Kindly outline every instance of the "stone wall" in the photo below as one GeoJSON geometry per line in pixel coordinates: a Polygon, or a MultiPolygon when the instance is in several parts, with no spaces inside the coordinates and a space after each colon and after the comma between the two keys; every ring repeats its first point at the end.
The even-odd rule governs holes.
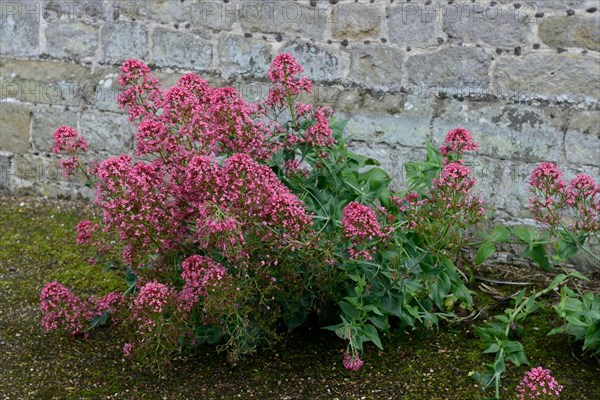
{"type": "Polygon", "coordinates": [[[352,137],[352,146],[378,158],[396,176],[395,187],[403,186],[402,162],[423,158],[426,141],[440,142],[448,129],[461,125],[471,130],[480,144],[479,156],[472,160],[485,195],[501,219],[527,219],[525,179],[538,162],[550,160],[565,168],[569,177],[584,171],[600,179],[600,13],[597,0],[480,1],[476,0],[245,1],[133,0],[58,0],[52,1],[0,0],[0,186],[13,192],[31,192],[54,197],[92,194],[78,182],[61,178],[56,157],[50,154],[52,132],[62,124],[75,126],[91,143],[92,159],[132,151],[134,130],[114,102],[118,89],[116,82],[119,63],[134,56],[150,64],[165,84],[173,84],[182,73],[193,70],[215,85],[233,85],[249,100],[265,95],[268,86],[264,74],[273,55],[287,50],[297,57],[315,83],[314,102],[331,105],[348,121],[347,134],[352,137]]]}

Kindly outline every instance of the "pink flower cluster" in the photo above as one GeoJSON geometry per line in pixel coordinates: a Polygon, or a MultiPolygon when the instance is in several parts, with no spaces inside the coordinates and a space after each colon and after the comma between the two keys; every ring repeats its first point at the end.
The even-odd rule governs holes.
{"type": "Polygon", "coordinates": [[[562,193],[565,187],[565,183],[562,179],[563,173],[556,165],[550,162],[545,162],[537,167],[532,173],[530,177],[529,183],[532,187],[549,192],[556,193],[562,193]]]}
{"type": "Polygon", "coordinates": [[[563,389],[562,385],[558,384],[551,374],[550,370],[540,367],[536,367],[527,372],[517,388],[518,400],[551,399],[558,398],[563,389]]]}
{"type": "Polygon", "coordinates": [[[95,231],[99,228],[99,225],[86,220],[87,221],[82,221],[78,223],[77,230],[77,237],[76,242],[81,245],[84,244],[93,244],[92,236],[95,231]]]}
{"type": "Polygon", "coordinates": [[[48,332],[55,330],[62,330],[72,335],[77,335],[86,332],[88,323],[92,318],[101,316],[106,312],[110,314],[114,314],[120,306],[124,305],[124,299],[122,295],[118,293],[110,293],[104,296],[98,298],[92,297],[84,301],[63,285],[57,282],[50,282],[43,287],[40,296],[40,310],[43,315],[41,323],[42,327],[48,332]]]}
{"type": "MultiPolygon", "coordinates": [[[[333,113],[330,107],[313,108],[313,106],[297,102],[296,98],[303,92],[311,94],[312,90],[312,83],[306,78],[296,76],[303,71],[302,65],[298,64],[295,58],[288,53],[278,55],[273,61],[268,73],[268,77],[273,82],[264,105],[276,114],[281,113],[286,108],[292,120],[294,132],[290,132],[283,140],[286,148],[293,148],[299,144],[317,148],[324,148],[329,147],[335,143],[329,122],[329,118],[333,113]],[[300,119],[311,121],[311,125],[301,134],[300,119]]],[[[280,124],[275,124],[275,131],[286,131],[280,124]]]]}
{"type": "Polygon", "coordinates": [[[42,327],[48,332],[55,330],[63,330],[73,335],[77,335],[83,331],[88,314],[88,310],[84,306],[81,298],[77,296],[63,285],[57,282],[51,282],[44,286],[40,295],[40,310],[43,315],[41,323],[42,327]]]}
{"type": "Polygon", "coordinates": [[[583,174],[578,174],[569,184],[567,190],[565,203],[575,212],[575,221],[571,228],[577,232],[600,232],[600,187],[591,176],[583,174]]]}
{"type": "Polygon", "coordinates": [[[469,131],[460,127],[448,132],[445,138],[444,145],[440,148],[441,154],[445,156],[454,155],[458,158],[465,151],[476,151],[478,148],[478,143],[474,141],[469,131]]]}
{"type": "Polygon", "coordinates": [[[53,152],[59,154],[64,151],[70,154],[74,153],[78,151],[85,151],[88,149],[88,145],[87,141],[78,134],[76,130],[66,126],[62,126],[55,131],[53,139],[54,139],[54,143],[52,149],[53,152]]]}
{"type": "Polygon", "coordinates": [[[177,85],[165,90],[160,90],[160,82],[152,76],[148,67],[138,61],[131,60],[123,64],[121,82],[126,88],[118,99],[120,107],[128,109],[131,120],[139,122],[136,138],[136,155],[153,154],[172,158],[174,163],[183,163],[193,154],[213,156],[246,153],[259,160],[268,160],[281,145],[270,140],[271,134],[269,125],[264,122],[263,112],[257,104],[246,102],[232,87],[216,88],[209,86],[203,79],[192,73],[186,75],[179,79],[177,85]]]}
{"type": "Polygon", "coordinates": [[[459,157],[462,150],[477,149],[477,143],[473,142],[466,130],[458,129],[450,132],[448,136],[447,145],[454,143],[452,152],[446,152],[447,156],[453,152],[457,152],[455,161],[445,158],[439,177],[432,180],[432,184],[427,193],[422,197],[417,192],[408,193],[404,199],[392,198],[393,203],[403,215],[405,229],[419,233],[424,238],[430,240],[428,245],[443,251],[460,248],[464,241],[465,230],[483,219],[485,211],[483,207],[484,203],[473,190],[476,181],[472,176],[472,171],[459,157]]]}
{"type": "Polygon", "coordinates": [[[157,110],[161,95],[160,90],[160,83],[158,79],[152,75],[150,68],[140,61],[131,59],[124,62],[121,68],[121,74],[119,78],[119,84],[125,88],[117,97],[117,102],[121,108],[129,108],[130,120],[133,121],[152,116],[157,110]]]}
{"type": "Polygon", "coordinates": [[[89,301],[93,305],[91,314],[95,316],[101,316],[105,312],[112,314],[116,313],[119,309],[119,308],[125,304],[125,297],[120,293],[112,292],[108,294],[97,299],[91,297],[89,301]]]}
{"type": "Polygon", "coordinates": [[[207,287],[211,286],[216,287],[227,273],[226,269],[220,264],[215,262],[210,258],[198,255],[194,255],[186,259],[182,264],[182,271],[181,276],[185,283],[182,291],[182,295],[186,304],[192,306],[198,302],[201,298],[207,294],[207,287]]]}
{"type": "Polygon", "coordinates": [[[88,148],[88,142],[78,134],[77,131],[69,127],[63,126],[54,131],[54,143],[52,149],[54,153],[59,154],[64,151],[69,154],[69,158],[60,160],[59,163],[62,169],[62,174],[65,176],[69,176],[73,174],[75,170],[81,166],[81,163],[78,157],[74,154],[79,151],[86,151],[88,148]]]}
{"type": "Polygon", "coordinates": [[[428,215],[424,215],[415,214],[412,219],[408,218],[410,226],[415,226],[419,224],[419,220],[426,217],[437,219],[451,220],[459,226],[466,227],[477,222],[484,215],[483,201],[473,194],[472,190],[476,183],[476,180],[472,178],[472,170],[464,165],[461,162],[456,161],[445,164],[438,178],[433,179],[433,184],[430,190],[428,198],[418,201],[411,197],[413,207],[423,207],[428,215]]]}
{"type": "Polygon", "coordinates": [[[381,229],[375,212],[368,207],[357,202],[350,202],[343,210],[342,223],[346,239],[350,239],[354,238],[361,241],[372,240],[376,238],[382,238],[386,236],[381,229]]]}
{"type": "Polygon", "coordinates": [[[267,104],[272,107],[280,107],[286,105],[290,100],[290,96],[295,96],[303,92],[312,93],[312,83],[306,77],[298,78],[297,75],[303,72],[302,66],[298,64],[295,58],[288,53],[281,53],[272,62],[271,66],[268,72],[268,78],[272,81],[273,85],[269,92],[267,99],[267,104]]]}
{"type": "MultiPolygon", "coordinates": [[[[291,243],[299,243],[301,239],[310,233],[312,224],[311,217],[306,211],[303,203],[284,186],[271,169],[258,163],[245,154],[237,154],[225,160],[224,165],[219,165],[206,156],[195,156],[188,166],[183,184],[178,190],[177,197],[187,201],[175,205],[179,210],[171,215],[192,218],[196,229],[196,237],[200,246],[205,249],[214,248],[219,249],[222,255],[235,262],[248,262],[254,253],[257,257],[267,246],[271,252],[286,247],[291,243]],[[256,240],[260,241],[262,250],[255,248],[256,240]]],[[[291,249],[296,249],[298,245],[292,244],[291,249]]]]}
{"type": "Polygon", "coordinates": [[[372,259],[373,248],[358,250],[359,247],[367,245],[369,241],[386,238],[390,235],[382,229],[374,211],[368,207],[357,202],[351,202],[343,209],[342,222],[345,239],[352,241],[349,250],[351,258],[364,258],[368,260],[372,259]]]}
{"type": "Polygon", "coordinates": [[[342,362],[344,367],[349,370],[354,371],[356,371],[360,369],[364,363],[364,362],[360,357],[358,354],[351,354],[347,352],[345,352],[343,356],[343,360],[342,362]]]}
{"type": "Polygon", "coordinates": [[[330,147],[335,143],[329,123],[329,118],[334,112],[328,107],[323,107],[314,111],[313,116],[316,122],[306,130],[305,135],[300,139],[300,143],[315,147],[330,147]]]}
{"type": "Polygon", "coordinates": [[[563,181],[563,173],[554,163],[546,162],[537,167],[532,173],[528,181],[532,195],[528,202],[528,206],[532,212],[536,220],[552,228],[558,227],[563,221],[565,217],[572,217],[576,221],[568,227],[575,232],[600,232],[600,187],[590,175],[579,174],[567,184],[563,181]]]}
{"type": "Polygon", "coordinates": [[[167,285],[156,281],[151,281],[142,286],[133,302],[131,313],[132,320],[135,322],[138,333],[142,334],[151,333],[158,326],[162,325],[163,313],[167,308],[173,307],[176,303],[176,295],[174,290],[167,285]]]}

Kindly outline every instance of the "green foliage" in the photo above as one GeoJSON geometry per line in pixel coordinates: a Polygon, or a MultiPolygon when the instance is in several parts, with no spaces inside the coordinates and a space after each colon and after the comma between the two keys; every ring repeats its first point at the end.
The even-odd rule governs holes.
{"type": "Polygon", "coordinates": [[[494,363],[484,365],[487,372],[472,375],[485,387],[494,386],[498,399],[500,382],[504,374],[506,361],[518,365],[528,362],[520,343],[508,340],[510,332],[516,332],[518,337],[521,330],[520,325],[524,319],[542,305],[535,300],[561,285],[561,302],[553,307],[557,314],[566,321],[561,327],[553,329],[548,335],[563,333],[573,336],[576,340],[583,341],[583,350],[600,353],[600,297],[592,293],[577,293],[567,286],[568,281],[577,279],[588,280],[585,276],[576,271],[564,269],[563,264],[581,250],[588,251],[585,247],[586,242],[590,239],[590,235],[585,233],[576,234],[564,228],[554,231],[537,232],[534,228],[521,226],[514,227],[496,226],[491,234],[482,234],[484,240],[480,245],[473,260],[479,265],[496,252],[497,243],[515,243],[526,247],[521,256],[531,258],[543,271],[552,272],[556,266],[563,268],[564,273],[558,274],[547,288],[525,297],[525,291],[520,291],[515,300],[515,307],[506,309],[503,314],[496,316],[484,327],[479,327],[477,331],[483,344],[487,346],[485,353],[495,354],[494,363]],[[550,256],[546,250],[551,249],[550,256]]]}
{"type": "MultiPolygon", "coordinates": [[[[372,242],[377,249],[372,260],[354,259],[348,256],[346,249],[347,243],[341,236],[341,220],[344,207],[354,201],[370,206],[374,209],[381,207],[398,222],[402,220],[401,214],[392,202],[392,194],[389,188],[391,177],[379,167],[377,161],[354,153],[347,149],[342,134],[344,123],[332,123],[337,144],[327,150],[327,157],[316,159],[309,153],[302,153],[301,158],[315,162],[309,179],[292,181],[280,171],[281,178],[297,194],[303,199],[315,217],[315,225],[333,244],[337,265],[336,271],[342,275],[342,290],[334,295],[341,312],[339,323],[325,328],[336,332],[340,338],[347,340],[352,349],[362,351],[364,343],[371,342],[382,350],[381,334],[389,337],[390,329],[389,318],[394,317],[399,320],[401,329],[416,328],[418,324],[431,328],[438,325],[440,318],[454,318],[452,311],[455,304],[472,307],[472,298],[451,258],[456,254],[440,255],[420,246],[424,238],[396,227],[389,239],[372,242]]],[[[411,187],[426,193],[434,178],[439,176],[442,165],[442,158],[438,150],[429,145],[426,162],[405,164],[411,187]]],[[[382,226],[388,226],[386,220],[380,220],[382,226]]]]}
{"type": "Polygon", "coordinates": [[[589,351],[593,354],[600,354],[600,296],[594,293],[589,292],[584,294],[576,293],[570,288],[565,286],[561,290],[561,300],[554,308],[559,316],[566,321],[563,325],[552,330],[549,335],[564,333],[574,337],[576,341],[583,341],[583,351],[589,351]]]}
{"type": "Polygon", "coordinates": [[[443,158],[438,149],[434,148],[431,143],[427,143],[427,156],[425,162],[407,162],[403,164],[407,175],[408,190],[416,192],[421,194],[425,194],[432,184],[433,179],[439,176],[439,174],[442,168],[443,158]]]}

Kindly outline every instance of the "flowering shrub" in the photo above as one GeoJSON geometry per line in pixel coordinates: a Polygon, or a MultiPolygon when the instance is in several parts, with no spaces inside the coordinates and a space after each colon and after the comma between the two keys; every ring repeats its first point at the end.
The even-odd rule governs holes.
{"type": "Polygon", "coordinates": [[[534,400],[538,399],[543,400],[549,400],[559,398],[563,387],[562,385],[558,384],[552,376],[550,370],[540,367],[536,367],[527,372],[520,383],[517,388],[518,395],[517,400],[534,400]]]}
{"type": "MultiPolygon", "coordinates": [[[[132,337],[122,348],[127,356],[163,362],[174,352],[197,345],[221,343],[233,360],[305,322],[309,314],[337,304],[341,313],[333,320],[324,319],[347,344],[342,365],[351,370],[360,369],[364,342],[371,342],[382,349],[379,333],[390,334],[390,317],[400,321],[400,328],[437,325],[439,318],[451,318],[454,305],[472,306],[471,297],[454,262],[465,240],[466,230],[483,218],[482,203],[475,193],[472,171],[461,158],[464,152],[478,149],[469,132],[461,128],[450,131],[440,150],[429,145],[427,162],[406,164],[410,185],[409,193],[393,194],[389,188],[391,177],[372,159],[347,151],[342,134],[344,125],[332,119],[332,109],[300,103],[300,96],[313,90],[310,81],[300,76],[302,68],[288,53],[276,56],[267,74],[272,84],[266,99],[251,103],[241,98],[232,87],[214,88],[193,73],[183,76],[174,87],[163,89],[146,65],[133,59],[124,63],[119,81],[124,88],[117,100],[137,126],[135,157],[123,154],[86,167],[77,154],[87,149],[87,143],[72,128],[62,127],[55,133],[55,153],[66,152],[68,158],[61,163],[66,174],[82,171],[96,191],[95,203],[103,212],[102,230],[117,233],[125,249],[123,253],[128,287],[125,296],[83,301],[58,283],[47,284],[40,297],[45,329],[81,333],[106,322],[110,315],[121,313],[132,337]]],[[[83,245],[105,246],[95,237],[100,226],[84,220],[77,226],[77,242],[83,245]]]]}

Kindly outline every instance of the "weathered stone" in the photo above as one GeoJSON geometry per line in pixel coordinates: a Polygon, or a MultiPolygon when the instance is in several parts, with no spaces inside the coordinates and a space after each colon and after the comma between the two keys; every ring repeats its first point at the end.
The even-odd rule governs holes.
{"type": "Polygon", "coordinates": [[[154,62],[159,66],[164,67],[172,66],[176,67],[201,70],[209,69],[212,63],[212,56],[213,50],[210,42],[195,35],[159,28],[154,31],[152,38],[153,42],[152,46],[154,62]]]}
{"type": "Polygon", "coordinates": [[[600,16],[590,17],[570,17],[566,16],[555,16],[543,19],[540,24],[538,30],[538,34],[541,40],[547,45],[554,48],[561,47],[577,47],[584,48],[595,51],[600,51],[600,16]]]}
{"type": "Polygon", "coordinates": [[[594,133],[583,134],[579,132],[568,131],[565,138],[565,148],[566,158],[568,162],[586,165],[592,165],[597,166],[600,162],[600,133],[592,134],[594,133]]]}
{"type": "Polygon", "coordinates": [[[220,31],[227,31],[231,30],[234,23],[239,23],[240,17],[241,3],[237,2],[231,3],[219,2],[200,1],[191,4],[191,29],[210,29],[220,31]]]}
{"type": "Polygon", "coordinates": [[[59,162],[60,157],[47,155],[23,154],[25,155],[15,155],[12,159],[10,188],[11,192],[18,194],[23,194],[43,196],[73,200],[76,199],[85,199],[90,200],[94,199],[94,190],[84,186],[85,178],[81,173],[66,177],[62,175],[62,171],[59,162]]]}
{"type": "Polygon", "coordinates": [[[586,134],[590,133],[593,134],[600,134],[600,113],[594,111],[573,109],[570,112],[567,130],[585,133],[586,134]]]}
{"type": "Polygon", "coordinates": [[[11,152],[27,152],[30,147],[29,143],[30,129],[30,106],[25,104],[0,102],[0,150],[11,152]]]}
{"type": "Polygon", "coordinates": [[[574,110],[569,119],[569,124],[565,139],[565,152],[566,158],[569,163],[584,165],[593,165],[600,168],[600,114],[596,111],[574,110]]]}
{"type": "MultiPolygon", "coordinates": [[[[79,106],[83,101],[91,105],[95,103],[97,83],[106,72],[106,68],[96,68],[94,72],[89,69],[76,64],[42,61],[18,60],[2,59],[0,71],[0,98],[6,99],[11,98],[21,101],[41,104],[79,106]]],[[[117,71],[113,67],[109,71],[117,71]]]]}
{"type": "Polygon", "coordinates": [[[0,191],[5,190],[10,190],[10,185],[12,178],[12,157],[13,157],[12,153],[0,151],[0,191]]]}
{"type": "MultiPolygon", "coordinates": [[[[150,15],[152,11],[152,8],[157,1],[135,0],[104,0],[104,12],[105,18],[109,21],[120,21],[124,22],[131,21],[136,21],[142,23],[147,23],[150,19],[150,15]]],[[[174,1],[168,1],[171,3],[177,3],[174,1]]]]}
{"type": "Polygon", "coordinates": [[[77,110],[61,107],[37,106],[33,108],[32,129],[31,134],[34,152],[39,152],[50,153],[53,145],[53,135],[56,130],[63,125],[77,128],[77,110]]]}
{"type": "Polygon", "coordinates": [[[271,53],[272,49],[271,45],[262,40],[249,38],[239,35],[231,35],[227,34],[220,37],[218,47],[219,52],[220,66],[226,79],[234,75],[248,75],[261,77],[265,77],[271,58],[271,53]]]}
{"type": "Polygon", "coordinates": [[[600,81],[596,78],[600,73],[600,59],[595,56],[564,53],[560,54],[539,54],[535,53],[520,57],[503,57],[499,59],[494,71],[495,84],[509,91],[520,89],[528,94],[529,99],[543,99],[556,101],[579,102],[590,104],[597,104],[600,90],[600,81]]]}
{"type": "Polygon", "coordinates": [[[487,204],[495,209],[503,207],[504,200],[497,195],[497,193],[501,188],[499,185],[502,179],[504,173],[504,169],[507,162],[478,154],[475,156],[464,155],[469,167],[472,168],[473,176],[477,181],[477,185],[476,187],[482,198],[487,204]]]}
{"type": "Polygon", "coordinates": [[[376,39],[380,38],[382,18],[383,10],[376,5],[372,4],[365,4],[352,3],[348,4],[342,4],[334,14],[334,18],[331,22],[331,33],[334,38],[354,40],[367,39],[376,39]]]}
{"type": "Polygon", "coordinates": [[[105,75],[100,78],[95,84],[95,91],[89,99],[89,103],[101,111],[109,111],[122,113],[127,111],[120,108],[117,103],[117,97],[122,89],[118,82],[119,72],[116,70],[111,71],[107,70],[105,75]]]}
{"type": "Polygon", "coordinates": [[[407,98],[406,94],[402,93],[395,93],[376,91],[367,91],[363,89],[345,89],[342,87],[328,86],[323,92],[325,98],[329,101],[327,104],[331,105],[336,112],[342,112],[351,114],[362,111],[367,110],[376,114],[379,113],[395,114],[400,112],[404,109],[407,98]]]}
{"type": "Polygon", "coordinates": [[[503,47],[509,47],[524,46],[531,42],[532,36],[532,22],[533,18],[518,9],[511,11],[506,10],[490,12],[487,4],[479,3],[455,3],[447,7],[455,6],[456,10],[446,15],[443,19],[443,28],[448,37],[457,41],[503,47]]]}
{"type": "Polygon", "coordinates": [[[495,6],[487,5],[490,14],[495,9],[505,13],[514,13],[516,12],[527,15],[531,17],[540,12],[548,13],[553,12],[564,13],[570,9],[585,9],[590,5],[595,3],[597,6],[597,0],[554,0],[532,1],[499,0],[494,0],[495,6]],[[515,4],[519,4],[519,8],[515,9],[515,4]]]}
{"type": "Polygon", "coordinates": [[[41,82],[53,82],[62,81],[66,82],[91,80],[94,76],[99,76],[104,72],[102,68],[98,68],[93,74],[90,68],[68,62],[59,62],[36,60],[19,60],[7,58],[0,58],[0,76],[3,80],[12,79],[34,80],[41,82]]]}
{"type": "MultiPolygon", "coordinates": [[[[149,19],[165,24],[173,25],[176,22],[181,28],[185,28],[185,23],[190,21],[192,17],[193,7],[192,2],[164,0],[143,1],[142,9],[149,19]]],[[[199,3],[209,3],[204,0],[199,3]]]]}
{"type": "Polygon", "coordinates": [[[4,1],[0,2],[0,54],[4,55],[19,56],[34,56],[39,54],[39,33],[42,10],[42,2],[20,1],[4,1]]]}
{"type": "Polygon", "coordinates": [[[128,120],[128,116],[121,114],[117,114],[106,112],[88,111],[81,114],[80,128],[82,136],[89,142],[90,151],[97,152],[105,152],[112,155],[117,155],[125,153],[131,153],[133,148],[133,138],[135,131],[135,127],[128,120]]]}
{"type": "Polygon", "coordinates": [[[330,46],[318,46],[310,42],[300,41],[294,41],[286,44],[279,52],[290,52],[304,68],[304,73],[309,79],[319,81],[332,81],[340,79],[346,76],[346,72],[350,63],[350,58],[348,54],[330,46]]]}
{"type": "Polygon", "coordinates": [[[69,58],[77,60],[88,57],[94,56],[98,46],[98,29],[92,26],[77,22],[75,23],[56,23],[48,25],[45,31],[46,43],[46,48],[49,55],[58,58],[69,58]]]}
{"type": "Polygon", "coordinates": [[[540,163],[530,163],[518,161],[502,163],[503,167],[503,171],[502,178],[494,185],[495,189],[494,193],[489,196],[490,202],[490,206],[503,210],[511,219],[518,218],[532,220],[531,212],[525,206],[530,196],[527,183],[528,179],[533,171],[540,163]]]}
{"type": "Polygon", "coordinates": [[[549,114],[555,111],[523,105],[499,104],[490,105],[485,103],[452,101],[447,103],[443,112],[433,123],[434,133],[434,141],[437,145],[442,143],[448,131],[459,126],[467,128],[479,143],[479,149],[477,154],[495,158],[536,161],[552,161],[557,162],[562,160],[563,148],[562,140],[563,134],[549,114]]]}
{"type": "Polygon", "coordinates": [[[117,0],[111,2],[104,0],[75,0],[67,2],[63,2],[52,0],[43,0],[39,2],[41,5],[41,17],[48,27],[55,24],[79,24],[98,25],[114,17],[113,12],[113,8],[118,8],[117,4],[117,0]]]}
{"type": "Polygon", "coordinates": [[[441,16],[439,10],[431,5],[420,4],[412,3],[404,3],[387,7],[389,39],[391,43],[402,46],[408,45],[417,47],[431,45],[437,45],[440,34],[438,26],[438,21],[441,16]]]}
{"type": "Polygon", "coordinates": [[[21,154],[13,156],[12,169],[14,177],[27,181],[41,183],[58,182],[68,180],[70,177],[63,177],[61,168],[59,162],[60,157],[58,156],[26,154],[21,154]]]}
{"type": "Polygon", "coordinates": [[[463,93],[479,93],[486,92],[490,82],[489,71],[491,64],[491,56],[480,48],[450,47],[436,52],[413,55],[409,57],[405,65],[407,80],[403,83],[405,87],[412,88],[409,92],[416,91],[420,93],[428,92],[463,93]]]}
{"type": "Polygon", "coordinates": [[[388,115],[370,114],[364,113],[351,116],[345,128],[345,134],[354,140],[363,141],[370,143],[384,143],[392,145],[398,145],[414,147],[424,147],[429,136],[429,122],[432,111],[430,107],[422,105],[416,107],[410,103],[411,107],[407,105],[407,109],[400,113],[395,115],[388,115]]]}
{"type": "Polygon", "coordinates": [[[238,18],[242,28],[246,32],[257,32],[279,34],[305,38],[322,39],[327,28],[327,22],[333,8],[329,8],[327,4],[314,7],[310,7],[289,1],[280,2],[276,1],[272,2],[248,1],[242,0],[223,4],[221,6],[225,13],[233,13],[238,18]]]}
{"type": "Polygon", "coordinates": [[[104,54],[104,58],[107,63],[119,64],[128,59],[135,58],[142,60],[146,60],[148,56],[148,40],[145,26],[132,22],[124,22],[119,21],[107,23],[101,28],[102,43],[104,54]]]}
{"type": "Polygon", "coordinates": [[[351,80],[362,86],[362,85],[380,90],[386,90],[393,89],[397,90],[401,88],[403,55],[401,51],[394,47],[386,46],[362,46],[353,49],[352,54],[350,70],[348,77],[351,80]]]}

